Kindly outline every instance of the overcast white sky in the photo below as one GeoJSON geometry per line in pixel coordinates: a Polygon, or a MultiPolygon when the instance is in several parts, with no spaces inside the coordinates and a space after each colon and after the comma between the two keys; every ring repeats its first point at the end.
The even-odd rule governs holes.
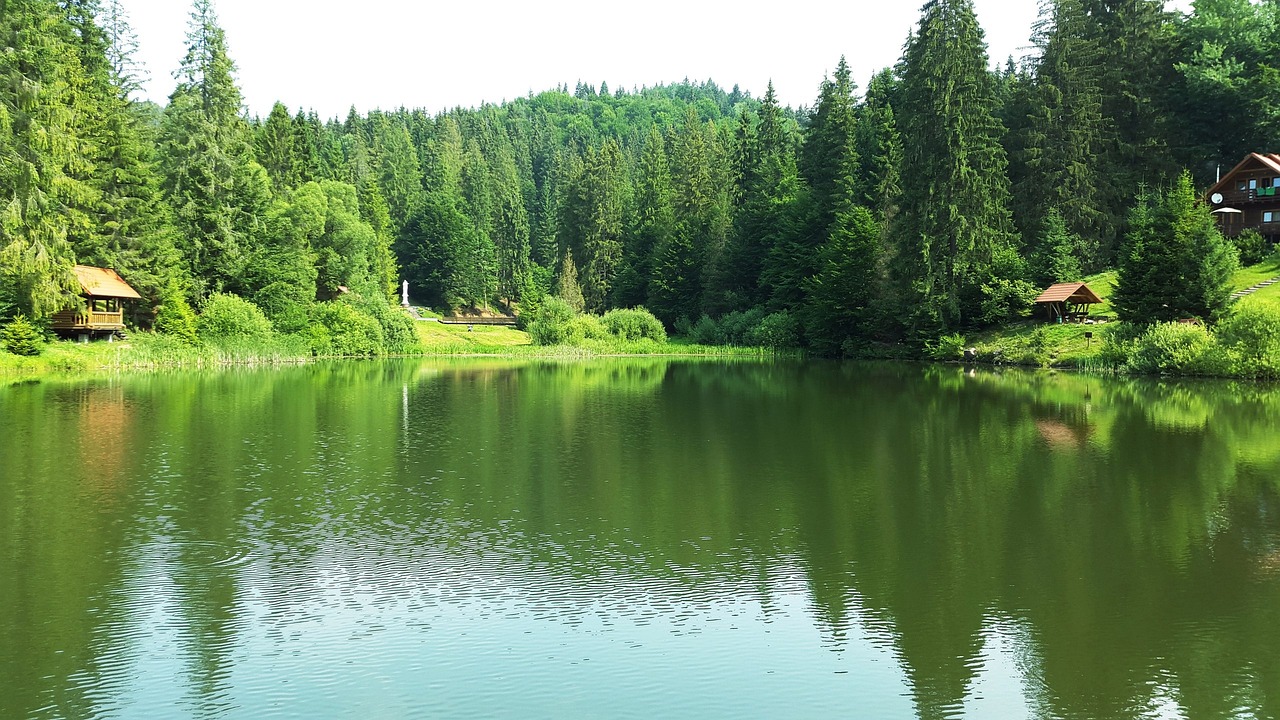
{"type": "MultiPolygon", "coordinates": [[[[924,0],[868,0],[773,2],[699,2],[695,0],[652,0],[630,3],[554,0],[523,2],[516,0],[362,0],[214,0],[250,114],[265,116],[277,99],[292,108],[315,108],[323,118],[344,116],[352,104],[362,113],[372,108],[423,107],[431,111],[500,101],[579,81],[628,88],[689,79],[712,79],[727,90],[736,84],[759,98],[771,78],[783,103],[795,106],[813,104],[822,76],[832,70],[841,55],[846,55],[860,88],[873,72],[896,62],[924,0]]],[[[163,105],[174,86],[172,74],[182,56],[190,6],[188,0],[122,0],[141,45],[138,58],[151,74],[145,96],[163,105]]],[[[993,60],[1025,54],[1031,25],[1037,14],[1037,0],[974,0],[993,60]]]]}

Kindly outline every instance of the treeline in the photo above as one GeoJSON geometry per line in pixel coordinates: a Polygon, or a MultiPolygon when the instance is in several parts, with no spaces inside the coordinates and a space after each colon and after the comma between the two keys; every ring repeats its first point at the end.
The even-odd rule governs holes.
{"type": "Polygon", "coordinates": [[[860,92],[843,59],[821,84],[812,109],[781,107],[770,86],[761,98],[695,81],[634,90],[579,83],[504,103],[438,113],[403,108],[327,120],[277,104],[266,118],[247,119],[211,0],[196,0],[178,86],[164,109],[130,99],[138,86],[132,38],[116,0],[5,0],[0,31],[0,189],[8,200],[0,228],[0,313],[44,316],[68,302],[72,262],[116,267],[156,306],[203,302],[215,292],[252,300],[280,328],[304,327],[315,303],[347,292],[390,299],[403,276],[417,301],[439,308],[501,304],[530,310],[550,293],[595,312],[644,304],[671,328],[751,315],[794,327],[797,341],[821,353],[856,352],[865,342],[919,341],[1023,314],[1039,285],[1114,266],[1126,257],[1136,196],[1170,188],[1184,167],[1202,184],[1248,151],[1280,147],[1280,5],[1239,0],[1200,1],[1191,15],[1168,14],[1159,0],[1050,0],[1034,30],[1032,55],[994,71],[970,0],[929,0],[898,64],[874,75],[860,92]]]}

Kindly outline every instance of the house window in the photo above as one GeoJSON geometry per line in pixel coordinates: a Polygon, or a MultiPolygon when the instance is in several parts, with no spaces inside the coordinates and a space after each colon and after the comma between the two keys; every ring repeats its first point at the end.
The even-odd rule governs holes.
{"type": "Polygon", "coordinates": [[[1256,190],[1258,186],[1258,182],[1257,179],[1250,179],[1248,182],[1248,186],[1250,190],[1256,190]]]}
{"type": "Polygon", "coordinates": [[[1263,213],[1263,223],[1271,223],[1275,221],[1275,213],[1272,211],[1267,211],[1263,213]]]}
{"type": "Polygon", "coordinates": [[[1272,179],[1272,187],[1280,187],[1280,177],[1277,177],[1272,179]]]}
{"type": "Polygon", "coordinates": [[[1237,190],[1242,191],[1246,190],[1247,188],[1246,182],[1243,180],[1237,181],[1237,190]]]}

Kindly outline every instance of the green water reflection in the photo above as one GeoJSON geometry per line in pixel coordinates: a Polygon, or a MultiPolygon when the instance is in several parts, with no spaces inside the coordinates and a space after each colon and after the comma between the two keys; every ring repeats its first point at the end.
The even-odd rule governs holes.
{"type": "Polygon", "coordinates": [[[714,363],[642,359],[578,364],[476,360],[334,364],[292,369],[142,376],[0,389],[0,717],[482,716],[1215,718],[1280,716],[1280,388],[1248,384],[1194,383],[833,363],[714,363]]]}

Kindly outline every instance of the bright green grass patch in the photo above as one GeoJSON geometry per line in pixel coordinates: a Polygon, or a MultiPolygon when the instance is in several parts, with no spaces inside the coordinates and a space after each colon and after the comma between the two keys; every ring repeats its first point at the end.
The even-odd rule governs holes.
{"type": "Polygon", "coordinates": [[[1231,282],[1233,290],[1243,290],[1269,279],[1280,277],[1280,253],[1276,253],[1258,264],[1242,268],[1235,273],[1231,282]]]}

